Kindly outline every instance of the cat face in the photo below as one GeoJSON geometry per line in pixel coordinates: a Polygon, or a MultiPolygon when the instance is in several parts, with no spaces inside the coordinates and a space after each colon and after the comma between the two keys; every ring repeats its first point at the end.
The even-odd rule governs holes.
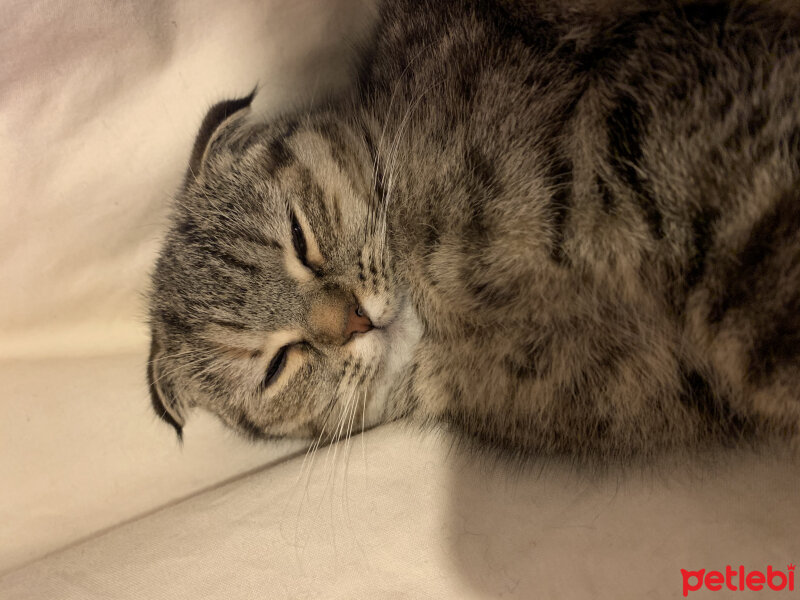
{"type": "Polygon", "coordinates": [[[175,207],[171,228],[154,272],[151,305],[152,342],[149,373],[152,401],[157,413],[180,433],[189,407],[200,406],[218,415],[226,424],[252,437],[298,436],[330,438],[381,420],[398,352],[407,336],[405,314],[409,309],[393,269],[381,204],[374,182],[369,147],[361,133],[326,114],[266,124],[250,123],[249,104],[251,97],[214,106],[206,118],[196,142],[186,180],[175,207]]]}

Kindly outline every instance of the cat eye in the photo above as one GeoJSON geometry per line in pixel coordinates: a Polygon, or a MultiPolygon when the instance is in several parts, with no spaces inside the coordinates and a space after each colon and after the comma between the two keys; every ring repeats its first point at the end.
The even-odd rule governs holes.
{"type": "Polygon", "coordinates": [[[293,246],[297,256],[303,265],[310,269],[311,269],[307,259],[307,246],[305,236],[294,212],[291,213],[291,230],[293,246]]]}
{"type": "Polygon", "coordinates": [[[289,347],[288,345],[281,347],[272,359],[268,367],[264,378],[262,382],[262,388],[265,388],[272,384],[276,380],[283,370],[285,366],[289,347]]]}

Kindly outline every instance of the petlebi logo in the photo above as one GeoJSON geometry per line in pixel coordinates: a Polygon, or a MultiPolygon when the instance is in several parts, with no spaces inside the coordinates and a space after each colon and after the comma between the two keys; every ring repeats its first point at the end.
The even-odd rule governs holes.
{"type": "Polygon", "coordinates": [[[750,590],[755,591],[767,590],[778,591],[794,591],[795,587],[794,578],[795,564],[788,564],[785,572],[768,564],[766,571],[752,570],[748,572],[742,564],[735,568],[727,564],[724,573],[720,571],[702,569],[695,571],[681,569],[683,584],[683,596],[687,597],[689,593],[704,588],[711,591],[729,590],[734,591],[750,590]]]}

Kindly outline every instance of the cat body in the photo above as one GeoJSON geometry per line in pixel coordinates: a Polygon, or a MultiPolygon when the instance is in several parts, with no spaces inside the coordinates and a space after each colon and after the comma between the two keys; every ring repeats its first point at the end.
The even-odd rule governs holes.
{"type": "Polygon", "coordinates": [[[180,429],[190,406],[203,406],[251,437],[295,435],[329,439],[393,418],[446,423],[480,444],[522,455],[622,458],[674,448],[796,435],[800,418],[800,37],[796,18],[768,5],[705,2],[607,10],[559,8],[557,3],[387,2],[363,57],[354,94],[265,124],[253,121],[246,100],[221,104],[210,112],[200,134],[154,279],[150,381],[155,410],[180,429]]]}

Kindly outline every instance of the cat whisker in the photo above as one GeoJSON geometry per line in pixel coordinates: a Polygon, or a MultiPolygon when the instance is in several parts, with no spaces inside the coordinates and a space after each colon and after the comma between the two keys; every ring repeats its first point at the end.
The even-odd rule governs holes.
{"type": "Polygon", "coordinates": [[[161,361],[166,361],[181,357],[200,353],[200,350],[195,349],[191,349],[182,352],[178,352],[171,354],[165,354],[160,356],[156,359],[148,360],[146,364],[150,365],[155,364],[156,360],[161,361]]]}
{"type": "MultiPolygon", "coordinates": [[[[372,177],[373,189],[378,189],[378,179],[380,176],[380,189],[385,189],[385,181],[382,173],[379,173],[379,168],[381,151],[388,124],[392,117],[392,112],[397,92],[407,73],[414,62],[427,50],[433,45],[429,44],[419,50],[408,62],[394,84],[392,93],[381,130],[380,136],[376,145],[372,177]]],[[[375,207],[375,210],[370,211],[367,230],[365,231],[365,235],[369,232],[374,230],[375,225],[380,213],[385,212],[384,207],[385,201],[382,206],[375,207]]]]}
{"type": "Polygon", "coordinates": [[[314,463],[318,450],[325,434],[327,425],[336,403],[335,398],[332,398],[325,410],[324,417],[320,428],[320,432],[315,441],[310,444],[303,459],[298,477],[295,483],[295,488],[299,486],[300,481],[305,477],[305,484],[297,506],[296,522],[294,538],[296,547],[300,547],[299,541],[299,525],[304,504],[309,494],[309,490],[314,463]],[[304,468],[308,460],[308,466],[307,470],[304,468]]]}
{"type": "MultiPolygon", "coordinates": [[[[349,482],[349,465],[352,448],[352,437],[353,427],[355,420],[355,415],[359,408],[359,403],[356,399],[352,404],[352,408],[350,412],[350,421],[348,426],[348,430],[346,444],[347,444],[345,460],[345,466],[343,478],[344,482],[343,487],[344,491],[343,496],[343,511],[347,520],[350,530],[353,531],[352,518],[349,508],[348,486],[349,482]]],[[[359,391],[363,394],[363,389],[353,388],[354,399],[359,391]]],[[[363,552],[363,548],[357,536],[354,538],[359,548],[363,552]]]]}
{"type": "MultiPolygon", "coordinates": [[[[305,477],[305,483],[302,490],[297,507],[295,522],[294,544],[296,548],[304,548],[305,546],[299,542],[300,536],[299,530],[301,517],[304,505],[309,496],[309,489],[315,460],[326,434],[328,424],[333,413],[338,403],[336,397],[330,399],[330,401],[325,409],[323,418],[320,428],[319,434],[307,450],[301,465],[300,473],[295,483],[295,487],[299,487],[300,481],[305,477]]],[[[314,513],[313,519],[317,518],[326,492],[328,487],[329,478],[323,490],[319,505],[314,513]]],[[[324,442],[330,447],[336,427],[335,425],[331,433],[331,439],[324,442]]]]}
{"type": "Polygon", "coordinates": [[[313,443],[309,446],[301,466],[301,476],[302,478],[303,468],[309,455],[312,457],[308,468],[309,478],[312,469],[315,456],[325,434],[327,425],[336,403],[336,399],[334,397],[329,403],[325,411],[325,415],[321,427],[319,435],[313,443]]]}
{"type": "Polygon", "coordinates": [[[420,56],[434,44],[430,43],[419,50],[408,62],[395,83],[389,103],[385,120],[378,143],[373,174],[373,180],[375,179],[377,172],[377,166],[378,158],[383,141],[388,122],[391,118],[391,114],[397,92],[407,73],[412,65],[418,58],[420,56]]]}
{"type": "MultiPolygon", "coordinates": [[[[337,463],[336,462],[338,451],[338,443],[341,438],[342,433],[349,407],[354,397],[352,388],[345,402],[333,402],[340,406],[339,416],[339,420],[337,425],[332,432],[332,439],[326,452],[325,467],[327,470],[329,458],[331,461],[331,468],[325,483],[320,501],[314,516],[315,520],[316,519],[322,507],[322,503],[329,486],[331,490],[331,522],[334,522],[334,516],[333,512],[334,506],[335,486],[336,480],[335,476],[337,463]],[[331,446],[333,446],[333,454],[331,459],[331,446]]],[[[335,534],[334,536],[334,548],[336,545],[335,534]]],[[[359,367],[354,367],[355,372],[359,367]]]]}
{"type": "MultiPolygon", "coordinates": [[[[345,423],[347,411],[352,398],[352,394],[350,394],[347,400],[343,405],[340,412],[338,424],[334,435],[334,439],[328,449],[328,454],[330,454],[330,447],[334,445],[333,454],[334,471],[335,469],[335,463],[338,450],[338,442],[340,441],[345,423]]],[[[326,467],[327,465],[327,456],[326,458],[326,467]]]]}
{"type": "Polygon", "coordinates": [[[392,194],[396,180],[396,168],[399,161],[400,153],[400,146],[411,118],[423,98],[433,89],[442,84],[442,81],[438,81],[426,88],[409,104],[397,130],[394,139],[389,147],[388,157],[386,163],[386,173],[388,173],[388,178],[385,184],[385,200],[382,206],[378,224],[379,230],[375,230],[375,237],[385,241],[387,233],[388,212],[391,204],[392,194]]]}
{"type": "Polygon", "coordinates": [[[204,356],[199,356],[196,359],[178,364],[173,365],[172,368],[164,369],[159,370],[158,376],[153,379],[153,383],[157,384],[171,377],[182,370],[188,370],[208,359],[204,356]]]}

